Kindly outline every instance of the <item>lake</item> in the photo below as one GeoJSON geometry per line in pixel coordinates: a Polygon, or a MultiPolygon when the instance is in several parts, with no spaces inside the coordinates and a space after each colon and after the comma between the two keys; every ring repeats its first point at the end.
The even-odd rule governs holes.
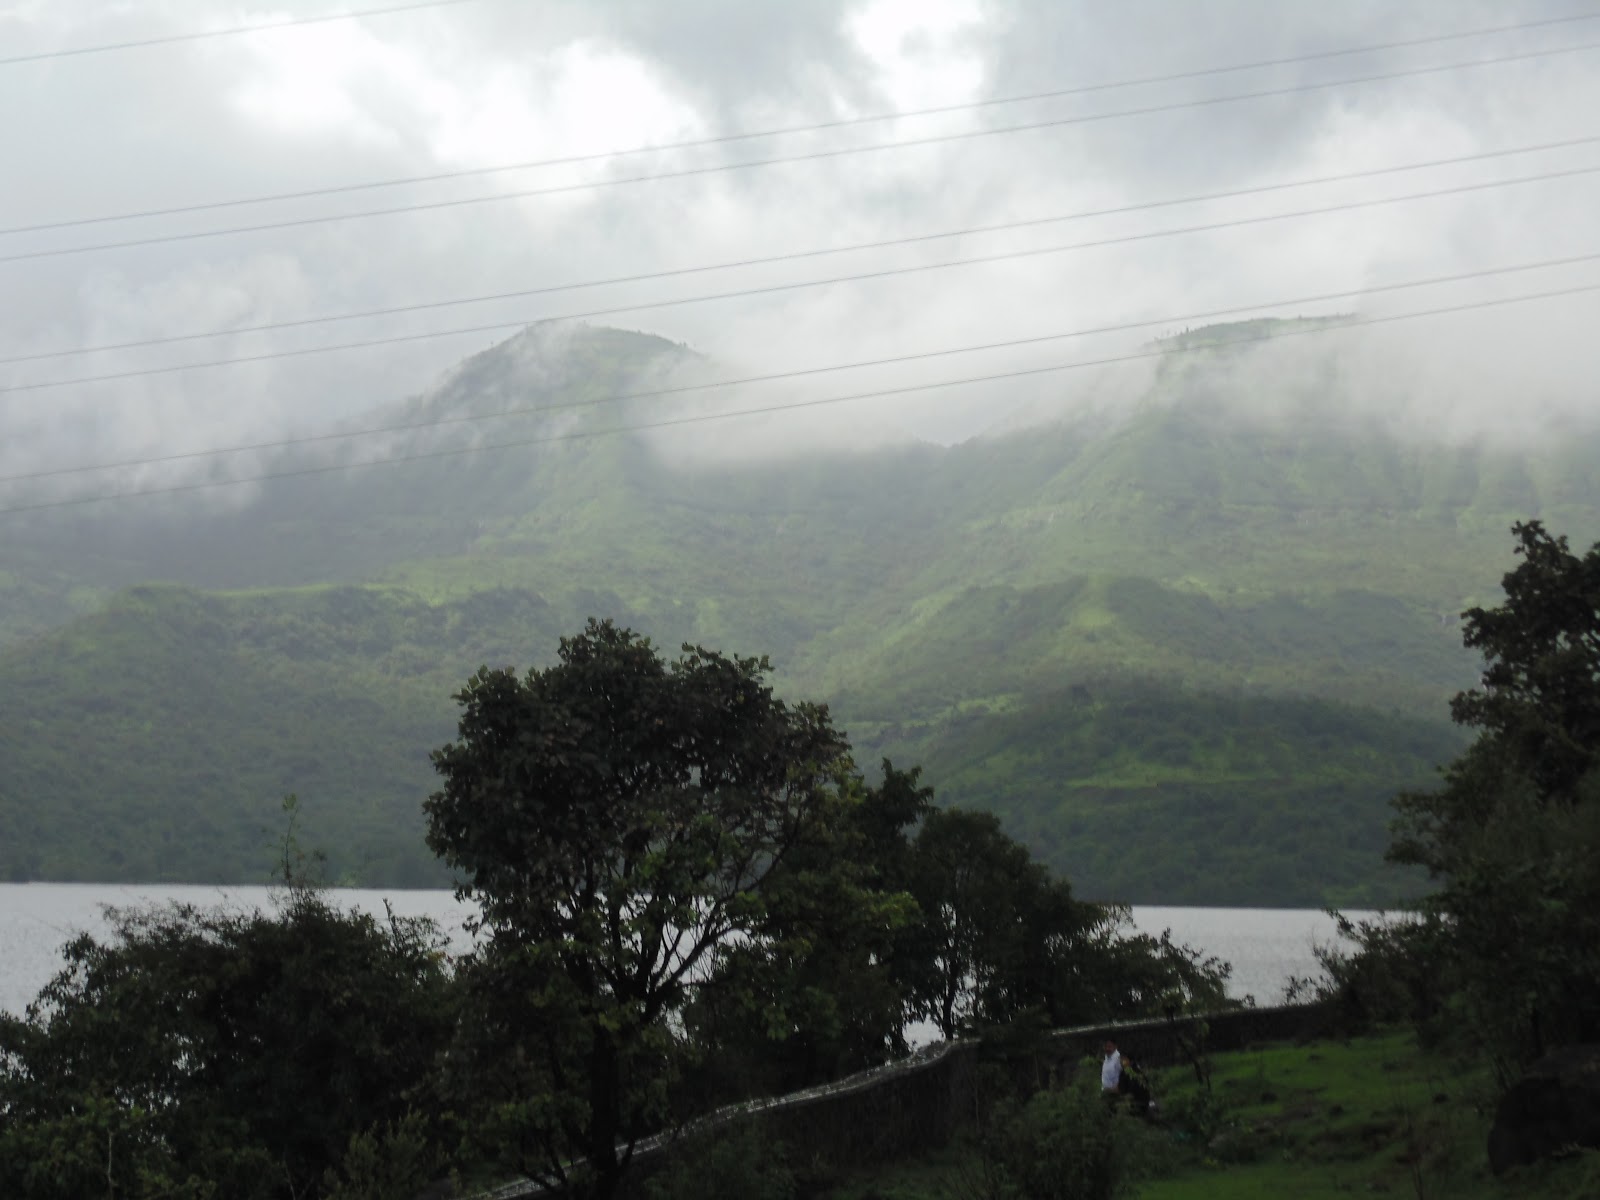
{"type": "MultiPolygon", "coordinates": [[[[19,1013],[60,966],[60,948],[79,931],[102,932],[107,928],[101,912],[104,906],[134,906],[170,900],[243,909],[271,906],[273,889],[252,887],[30,883],[0,885],[0,1009],[19,1013]]],[[[1316,973],[1313,947],[1334,941],[1335,925],[1329,915],[1317,910],[1137,906],[1131,910],[1136,928],[1154,934],[1170,928],[1175,939],[1233,964],[1229,992],[1236,997],[1251,995],[1262,1005],[1280,1002],[1287,979],[1316,973]]],[[[462,926],[470,910],[446,891],[390,891],[339,889],[332,893],[341,903],[382,916],[386,898],[398,915],[433,917],[460,950],[471,944],[462,926]]]]}

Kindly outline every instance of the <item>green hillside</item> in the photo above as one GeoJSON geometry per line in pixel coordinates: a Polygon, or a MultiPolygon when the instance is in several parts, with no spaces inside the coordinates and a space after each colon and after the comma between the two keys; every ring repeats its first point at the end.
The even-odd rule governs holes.
{"type": "Polygon", "coordinates": [[[1416,881],[1376,867],[1386,844],[1387,801],[1397,788],[1428,785],[1435,765],[1458,754],[1463,743],[1450,726],[1319,701],[1191,691],[1159,684],[1113,679],[1028,698],[996,711],[975,709],[925,725],[894,727],[872,739],[876,748],[898,760],[921,762],[947,802],[992,809],[1085,897],[1136,902],[1365,907],[1388,902],[1416,881]]]}
{"type": "MultiPolygon", "coordinates": [[[[1410,442],[1341,418],[1338,372],[1315,362],[1291,389],[1252,375],[1251,351],[1210,349],[1199,330],[1125,409],[962,443],[677,464],[640,436],[593,437],[426,460],[388,468],[303,474],[218,498],[43,511],[0,523],[0,871],[16,878],[256,880],[270,859],[282,793],[302,795],[311,839],[331,851],[336,874],[367,882],[437,883],[416,809],[431,783],[426,753],[453,729],[452,692],[482,663],[540,664],[588,614],[618,618],[671,647],[685,640],[773,657],[782,694],[828,700],[862,756],[924,762],[943,798],[994,809],[1088,894],[1140,901],[1290,903],[1384,899],[1397,885],[1378,865],[1388,796],[1455,752],[1443,702],[1475,676],[1455,622],[1462,607],[1491,597],[1510,560],[1510,522],[1537,515],[1582,545],[1600,536],[1600,436],[1509,449],[1410,442]]],[[[594,405],[715,371],[683,347],[648,335],[596,329],[526,333],[465,362],[434,388],[360,425],[450,424],[389,434],[384,454],[437,454],[495,442],[600,430],[674,411],[662,396],[594,405]],[[557,408],[545,416],[463,420],[530,406],[557,408]]],[[[305,472],[374,453],[324,444],[281,451],[261,469],[305,472]]]]}
{"type": "MultiPolygon", "coordinates": [[[[421,844],[420,799],[433,785],[425,753],[452,735],[451,694],[477,665],[546,661],[558,637],[581,618],[521,589],[490,590],[436,605],[392,588],[337,587],[224,594],[147,586],[120,594],[105,612],[0,656],[0,876],[9,878],[259,880],[270,867],[281,793],[306,797],[306,839],[329,850],[335,878],[434,885],[444,880],[421,844]],[[48,812],[25,803],[40,793],[55,799],[48,812]]],[[[1417,783],[1457,748],[1447,728],[1329,704],[1209,693],[1108,675],[1061,692],[1019,696],[992,707],[955,703],[949,716],[884,725],[850,721],[864,762],[882,755],[923,763],[947,800],[994,809],[1086,895],[1132,900],[1309,903],[1383,898],[1374,863],[1381,848],[1386,798],[1398,786],[1417,783]]],[[[619,608],[615,597],[596,596],[600,608],[619,608]]]]}

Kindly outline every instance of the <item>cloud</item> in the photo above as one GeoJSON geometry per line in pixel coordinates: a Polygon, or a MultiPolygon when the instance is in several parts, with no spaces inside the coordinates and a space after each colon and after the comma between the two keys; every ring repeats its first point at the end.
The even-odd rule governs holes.
{"type": "MultiPolygon", "coordinates": [[[[1303,54],[1578,13],[1571,4],[1360,3],[1286,8],[1272,0],[1101,5],[1040,0],[881,0],[757,6],[727,0],[487,3],[0,69],[0,107],[30,115],[7,134],[0,228],[680,141],[1303,54]]],[[[0,356],[571,283],[1272,184],[1590,134],[1600,87],[1590,52],[807,162],[0,265],[0,356]]],[[[690,343],[733,373],[773,373],[1249,305],[1600,249],[1598,177],[1579,177],[870,281],[618,314],[612,322],[690,343]]],[[[415,393],[500,335],[488,333],[0,397],[0,470],[226,444],[272,432],[308,432],[415,393]]],[[[802,134],[166,217],[0,236],[0,254],[574,184],[1210,98],[1600,39],[1600,22],[802,134]]],[[[1168,229],[1600,163],[1596,146],[891,249],[118,354],[0,367],[3,385],[553,315],[1168,229]]],[[[1387,413],[1404,408],[1417,435],[1473,436],[1594,415],[1593,302],[1569,299],[1390,327],[1350,346],[1387,413]]],[[[949,442],[997,425],[1112,404],[1143,375],[1064,376],[814,409],[788,418],[706,425],[668,444],[737,453],[918,438],[949,442]]],[[[740,395],[801,400],[1133,351],[1159,328],[805,379],[740,395]]],[[[184,31],[217,19],[204,5],[14,4],[0,9],[0,39],[17,52],[184,31]]],[[[1395,312],[1600,279],[1600,269],[1574,268],[1310,306],[1317,311],[1395,312]]],[[[269,15],[310,14],[314,5],[284,0],[269,15]]]]}

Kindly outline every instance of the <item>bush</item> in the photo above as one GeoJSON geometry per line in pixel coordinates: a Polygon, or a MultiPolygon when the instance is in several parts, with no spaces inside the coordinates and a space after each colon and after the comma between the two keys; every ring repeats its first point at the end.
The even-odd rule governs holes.
{"type": "Polygon", "coordinates": [[[413,1109],[431,1109],[434,1073],[453,1024],[449,982],[435,932],[428,923],[341,913],[310,889],[294,889],[277,914],[210,911],[181,906],[112,912],[113,936],[104,943],[84,934],[65,948],[66,966],[29,1009],[26,1020],[0,1019],[0,1195],[152,1197],[315,1198],[326,1172],[346,1161],[352,1136],[397,1121],[418,1140],[432,1132],[402,1120],[413,1109]]]}
{"type": "Polygon", "coordinates": [[[1039,1093],[1023,1105],[1003,1105],[992,1114],[983,1147],[982,1178],[972,1190],[979,1194],[973,1200],[1115,1200],[1132,1194],[1136,1176],[1133,1150],[1139,1131],[1135,1122],[1107,1105],[1090,1080],[1039,1093]]]}
{"type": "Polygon", "coordinates": [[[444,1164],[444,1157],[428,1136],[428,1126],[419,1114],[412,1112],[397,1121],[387,1123],[379,1130],[371,1130],[352,1135],[339,1172],[329,1169],[324,1175],[322,1200],[411,1200],[418,1195],[419,1183],[436,1175],[444,1164]]]}
{"type": "Polygon", "coordinates": [[[649,1200],[794,1200],[798,1190],[796,1176],[788,1164],[788,1154],[783,1144],[766,1137],[754,1122],[745,1121],[704,1141],[696,1139],[675,1151],[666,1166],[645,1188],[649,1200]]]}
{"type": "Polygon", "coordinates": [[[1447,1008],[1454,974],[1438,917],[1405,916],[1353,922],[1337,912],[1331,912],[1338,922],[1339,942],[1314,949],[1322,973],[1319,979],[1291,979],[1285,995],[1290,1002],[1309,999],[1328,1004],[1337,1032],[1348,1035],[1396,1024],[1409,1024],[1416,1028],[1424,1044],[1437,1044],[1448,1032],[1447,1008]]]}
{"type": "Polygon", "coordinates": [[[1191,1091],[1178,1092],[1163,1102],[1163,1117],[1166,1123],[1184,1139],[1208,1147],[1229,1127],[1230,1114],[1224,1102],[1210,1088],[1196,1088],[1191,1091]]]}

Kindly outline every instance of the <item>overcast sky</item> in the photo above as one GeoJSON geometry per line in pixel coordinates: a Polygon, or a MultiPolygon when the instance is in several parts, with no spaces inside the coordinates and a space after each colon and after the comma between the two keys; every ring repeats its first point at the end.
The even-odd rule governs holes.
{"type": "MultiPolygon", "coordinates": [[[[0,67],[0,229],[632,148],[1295,56],[1578,14],[1582,4],[1275,0],[866,0],[481,0],[427,10],[0,67]]],[[[1600,135],[1600,49],[1523,61],[849,156],[260,232],[0,263],[0,357],[572,283],[1111,207],[1600,135]]],[[[1258,304],[1260,312],[1394,312],[1600,282],[1600,263],[1276,310],[1268,302],[1600,250],[1600,175],[1592,175],[895,278],[615,315],[605,322],[685,341],[734,371],[778,371],[1098,326],[1258,304]]],[[[0,235],[0,256],[581,183],[1182,102],[1600,41],[1598,21],[708,147],[178,215],[0,235]]],[[[0,396],[0,471],[187,449],[318,427],[421,390],[452,364],[504,335],[480,333],[406,345],[0,396]]],[[[496,321],[517,322],[598,308],[1166,229],[1600,164],[1597,144],[909,247],[152,349],[0,366],[0,386],[496,321]]],[[[1387,327],[1381,345],[1405,350],[1405,387],[1425,400],[1423,425],[1456,435],[1585,415],[1594,407],[1600,303],[1583,296],[1387,327]]],[[[0,58],[381,5],[378,0],[222,5],[203,0],[0,0],[0,58]]],[[[1086,402],[1096,381],[1060,375],[1022,389],[981,389],[825,410],[807,417],[807,435],[852,441],[894,432],[948,441],[990,427],[1013,401],[1039,411],[1086,402]]],[[[799,398],[1130,351],[1167,326],[798,382],[743,399],[799,398]]],[[[724,448],[745,436],[738,422],[697,427],[697,437],[724,448]]]]}

